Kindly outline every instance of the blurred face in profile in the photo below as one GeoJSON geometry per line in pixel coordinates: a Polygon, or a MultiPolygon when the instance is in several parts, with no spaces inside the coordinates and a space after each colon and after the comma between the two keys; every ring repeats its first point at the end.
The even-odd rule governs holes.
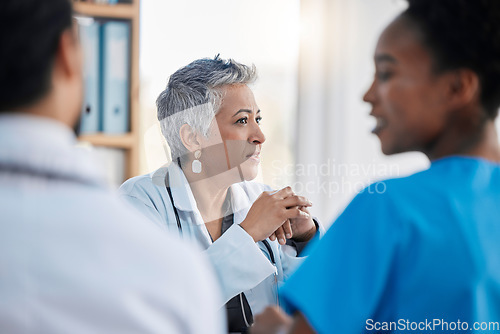
{"type": "Polygon", "coordinates": [[[446,114],[445,95],[447,91],[449,81],[446,74],[434,74],[433,69],[433,58],[427,49],[422,45],[420,32],[408,18],[399,17],[387,27],[380,37],[377,45],[374,58],[376,71],[374,80],[369,90],[365,93],[364,100],[372,105],[371,115],[376,118],[376,125],[372,132],[380,138],[383,154],[392,154],[410,151],[428,151],[437,144],[446,124],[446,114]]]}
{"type": "Polygon", "coordinates": [[[252,90],[247,86],[242,84],[227,86],[222,88],[223,98],[221,106],[211,125],[209,136],[203,144],[203,164],[206,165],[208,175],[215,175],[231,169],[238,169],[239,179],[235,181],[252,180],[257,176],[261,150],[265,137],[260,127],[261,117],[261,113],[257,105],[252,90]]]}

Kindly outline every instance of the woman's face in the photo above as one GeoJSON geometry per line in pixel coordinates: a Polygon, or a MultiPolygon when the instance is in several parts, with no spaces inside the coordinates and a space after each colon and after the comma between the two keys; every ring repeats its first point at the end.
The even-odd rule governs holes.
{"type": "Polygon", "coordinates": [[[418,31],[405,18],[398,18],[389,25],[382,34],[377,44],[374,57],[376,70],[374,81],[364,97],[364,101],[369,102],[372,106],[371,115],[375,117],[377,122],[372,132],[379,137],[383,153],[388,155],[408,151],[418,151],[427,152],[437,145],[440,137],[445,128],[447,107],[445,103],[449,80],[445,80],[445,75],[432,74],[432,59],[430,54],[422,45],[419,39],[418,31]]]}
{"type": "Polygon", "coordinates": [[[260,153],[262,145],[265,141],[265,137],[260,128],[261,114],[251,89],[244,85],[232,85],[223,88],[223,99],[222,104],[211,126],[209,138],[204,144],[205,147],[212,146],[213,149],[207,151],[210,157],[205,157],[205,161],[210,160],[208,168],[213,168],[212,175],[218,174],[223,170],[238,168],[240,179],[249,180],[253,179],[257,176],[260,159],[260,153]]]}

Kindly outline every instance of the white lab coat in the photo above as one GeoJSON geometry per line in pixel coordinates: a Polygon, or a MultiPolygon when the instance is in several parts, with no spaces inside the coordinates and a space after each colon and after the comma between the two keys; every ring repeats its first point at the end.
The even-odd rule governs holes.
{"type": "Polygon", "coordinates": [[[210,265],[201,256],[187,247],[176,238],[167,236],[142,216],[129,208],[103,186],[101,174],[92,161],[89,152],[74,148],[75,138],[70,129],[59,123],[46,118],[0,113],[0,332],[12,334],[23,333],[194,333],[225,333],[224,313],[216,310],[220,304],[217,284],[210,265]]]}
{"type": "Polygon", "coordinates": [[[252,237],[239,225],[245,218],[252,204],[263,191],[270,190],[268,186],[254,182],[245,182],[234,184],[230,187],[231,195],[231,207],[234,214],[234,223],[220,238],[213,242],[198,209],[190,187],[183,172],[176,164],[172,163],[168,166],[159,169],[151,174],[135,177],[125,182],[120,188],[121,195],[133,206],[156,223],[170,234],[180,235],[172,204],[166,189],[165,178],[167,174],[175,206],[178,212],[182,228],[182,238],[191,240],[203,248],[213,264],[221,286],[223,297],[223,302],[220,306],[239,293],[244,292],[254,315],[260,313],[267,305],[276,305],[278,301],[278,287],[303,260],[292,246],[280,246],[277,241],[272,242],[268,239],[273,251],[276,263],[275,267],[270,261],[270,256],[263,242],[255,243],[252,237]]]}

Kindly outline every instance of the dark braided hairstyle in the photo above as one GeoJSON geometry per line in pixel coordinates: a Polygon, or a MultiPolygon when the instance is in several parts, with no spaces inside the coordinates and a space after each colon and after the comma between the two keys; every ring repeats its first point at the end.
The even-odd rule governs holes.
{"type": "Polygon", "coordinates": [[[436,73],[463,68],[471,69],[479,76],[481,90],[480,95],[480,100],[489,118],[494,119],[497,115],[500,104],[500,0],[407,0],[409,7],[402,13],[402,17],[409,19],[422,32],[423,44],[433,56],[434,61],[433,68],[436,73]]]}

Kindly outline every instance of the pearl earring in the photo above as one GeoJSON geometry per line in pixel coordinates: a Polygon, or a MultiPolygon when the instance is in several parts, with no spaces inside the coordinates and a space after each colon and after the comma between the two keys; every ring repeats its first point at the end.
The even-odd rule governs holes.
{"type": "Polygon", "coordinates": [[[202,165],[199,159],[201,155],[201,150],[197,150],[194,154],[195,158],[192,163],[192,172],[197,174],[201,173],[202,169],[202,165]]]}

